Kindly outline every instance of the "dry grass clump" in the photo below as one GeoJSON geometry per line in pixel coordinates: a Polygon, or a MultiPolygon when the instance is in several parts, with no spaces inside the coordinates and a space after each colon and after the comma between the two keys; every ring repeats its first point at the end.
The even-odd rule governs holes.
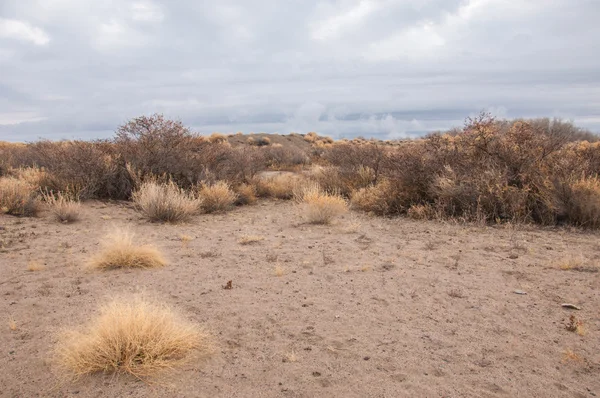
{"type": "Polygon", "coordinates": [[[0,212],[7,214],[19,216],[36,216],[40,209],[40,205],[35,187],[25,181],[20,180],[12,177],[2,177],[0,180],[0,212]]]}
{"type": "Polygon", "coordinates": [[[164,266],[166,261],[158,249],[153,246],[147,245],[138,245],[134,244],[134,234],[127,229],[116,228],[105,237],[102,243],[102,251],[95,256],[90,260],[89,265],[94,268],[104,269],[125,268],[151,268],[164,266]]]}
{"type": "Polygon", "coordinates": [[[286,173],[284,174],[279,174],[275,176],[266,178],[255,178],[253,182],[258,196],[261,197],[271,197],[279,199],[292,199],[294,195],[294,191],[298,185],[302,183],[305,179],[300,176],[286,173]]]}
{"type": "Polygon", "coordinates": [[[234,190],[237,195],[235,203],[237,205],[250,205],[256,203],[257,199],[256,194],[256,189],[254,186],[247,184],[239,184],[234,190]]]}
{"type": "Polygon", "coordinates": [[[175,223],[188,221],[198,210],[201,202],[190,193],[180,188],[172,181],[162,184],[151,182],[143,182],[139,189],[133,193],[132,199],[139,211],[147,217],[151,221],[158,221],[175,223]]]}
{"type": "Polygon", "coordinates": [[[305,213],[309,222],[315,224],[330,224],[334,218],[346,212],[348,208],[346,201],[341,196],[327,193],[313,189],[304,192],[302,202],[305,207],[305,213]]]}
{"type": "Polygon", "coordinates": [[[352,194],[351,199],[351,205],[355,208],[362,211],[369,212],[379,215],[387,215],[395,211],[395,201],[397,197],[393,188],[387,180],[381,180],[378,184],[359,189],[352,194]]]}
{"type": "Polygon", "coordinates": [[[28,262],[27,266],[27,270],[30,272],[35,272],[44,270],[45,268],[44,264],[36,260],[32,260],[28,262]]]}
{"type": "Polygon", "coordinates": [[[237,242],[243,245],[248,245],[256,243],[264,240],[265,238],[262,236],[246,235],[241,237],[237,242]]]}
{"type": "Polygon", "coordinates": [[[215,132],[208,137],[208,141],[211,143],[215,143],[217,144],[224,143],[228,141],[226,136],[220,133],[216,132],[215,132]]]}
{"type": "Polygon", "coordinates": [[[233,206],[237,199],[237,195],[225,181],[219,181],[214,184],[203,186],[199,193],[200,207],[203,212],[207,213],[211,213],[228,210],[233,206]]]}
{"type": "Polygon", "coordinates": [[[186,361],[193,351],[206,351],[209,347],[208,336],[195,325],[179,317],[166,305],[150,301],[139,296],[116,299],[101,307],[99,316],[92,320],[86,325],[76,330],[62,332],[56,351],[56,360],[61,369],[68,375],[76,379],[86,375],[97,373],[114,373],[129,374],[139,379],[148,379],[161,371],[170,370],[186,361]]]}
{"type": "Polygon", "coordinates": [[[52,194],[47,192],[43,194],[44,200],[49,207],[52,214],[56,220],[62,223],[71,223],[79,220],[81,211],[81,203],[60,193],[52,194]]]}

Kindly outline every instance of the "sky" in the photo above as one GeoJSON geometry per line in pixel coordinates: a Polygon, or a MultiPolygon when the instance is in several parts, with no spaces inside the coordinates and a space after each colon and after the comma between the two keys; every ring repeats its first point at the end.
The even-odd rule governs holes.
{"type": "Polygon", "coordinates": [[[135,117],[157,113],[181,121],[198,133],[229,132],[305,133],[312,130],[335,138],[360,136],[387,139],[411,137],[462,125],[465,119],[485,110],[500,118],[548,117],[574,121],[577,125],[600,133],[600,0],[225,0],[213,1],[191,0],[0,0],[0,141],[32,141],[38,139],[91,139],[111,137],[118,126],[135,117]]]}

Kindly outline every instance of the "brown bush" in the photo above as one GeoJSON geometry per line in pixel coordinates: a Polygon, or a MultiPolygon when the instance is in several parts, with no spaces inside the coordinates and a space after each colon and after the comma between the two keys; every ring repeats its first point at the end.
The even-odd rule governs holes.
{"type": "Polygon", "coordinates": [[[561,207],[561,218],[569,223],[587,228],[596,228],[600,227],[600,180],[597,176],[589,177],[572,178],[572,180],[564,183],[557,192],[557,197],[561,207]]]}

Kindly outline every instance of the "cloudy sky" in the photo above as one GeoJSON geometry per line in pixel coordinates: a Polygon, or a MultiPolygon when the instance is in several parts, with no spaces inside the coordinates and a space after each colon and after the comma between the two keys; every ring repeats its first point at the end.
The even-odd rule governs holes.
{"type": "Polygon", "coordinates": [[[466,117],[485,109],[500,117],[558,117],[575,121],[579,125],[600,133],[600,0],[216,0],[0,0],[0,140],[26,141],[41,138],[99,138],[111,136],[118,125],[135,116],[157,112],[179,119],[199,132],[298,132],[315,131],[336,137],[371,136],[396,138],[461,125],[466,117]]]}

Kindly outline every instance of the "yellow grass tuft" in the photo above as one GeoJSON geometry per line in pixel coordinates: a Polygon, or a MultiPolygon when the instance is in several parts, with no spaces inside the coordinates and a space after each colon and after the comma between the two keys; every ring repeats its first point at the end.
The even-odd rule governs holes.
{"type": "Polygon", "coordinates": [[[285,173],[286,174],[279,174],[275,176],[266,178],[256,177],[253,182],[258,196],[263,197],[271,197],[279,199],[292,199],[294,195],[294,190],[296,190],[299,184],[302,184],[305,180],[302,176],[285,173]]]}
{"type": "Polygon", "coordinates": [[[238,241],[239,244],[246,245],[253,244],[264,240],[265,238],[262,236],[245,235],[241,237],[238,241]]]}
{"type": "Polygon", "coordinates": [[[291,351],[291,352],[286,353],[283,358],[283,362],[293,363],[298,361],[299,360],[298,356],[295,351],[291,351]]]}
{"type": "Polygon", "coordinates": [[[566,349],[563,353],[563,357],[562,362],[565,363],[576,363],[581,362],[584,360],[581,356],[570,349],[566,349]]]}
{"type": "Polygon", "coordinates": [[[315,224],[330,224],[334,218],[348,211],[347,202],[341,196],[322,192],[315,190],[310,190],[303,193],[302,201],[305,207],[305,213],[309,222],[315,224]]]}
{"type": "Polygon", "coordinates": [[[28,182],[11,177],[2,177],[0,180],[0,213],[4,213],[19,216],[33,216],[37,215],[40,209],[39,199],[37,199],[36,188],[28,182]]]}
{"type": "Polygon", "coordinates": [[[276,267],[275,265],[274,272],[275,276],[280,277],[284,275],[285,273],[285,269],[282,267],[278,265],[276,267]]]}
{"type": "Polygon", "coordinates": [[[170,308],[163,304],[146,300],[139,296],[116,299],[101,307],[99,316],[79,329],[64,331],[60,337],[55,354],[56,362],[66,374],[76,379],[83,376],[96,373],[118,373],[129,374],[141,380],[156,376],[159,372],[172,369],[186,361],[192,352],[209,351],[208,336],[195,325],[184,320],[175,314],[170,308]]]}
{"type": "Polygon", "coordinates": [[[235,189],[237,196],[235,204],[240,205],[250,205],[256,203],[257,199],[256,194],[256,189],[254,186],[246,184],[239,184],[235,189]]]}
{"type": "Polygon", "coordinates": [[[189,243],[193,238],[191,236],[187,235],[181,235],[180,237],[182,244],[183,247],[187,247],[189,244],[189,243]]]}
{"type": "Polygon", "coordinates": [[[148,245],[137,246],[133,243],[134,234],[128,230],[117,228],[105,237],[102,243],[103,249],[89,261],[89,265],[94,268],[104,269],[125,268],[151,268],[165,266],[166,262],[159,250],[152,246],[148,245]]]}
{"type": "Polygon", "coordinates": [[[231,208],[234,204],[237,198],[236,193],[232,191],[229,185],[223,181],[219,181],[214,184],[202,187],[199,193],[200,205],[203,212],[210,213],[225,211],[231,208]]]}
{"type": "Polygon", "coordinates": [[[155,182],[144,182],[137,191],[133,193],[132,199],[139,211],[147,217],[151,221],[159,221],[175,223],[188,221],[199,210],[200,201],[191,194],[180,188],[170,180],[169,182],[162,184],[155,182]]]}
{"type": "Polygon", "coordinates": [[[41,271],[45,269],[45,265],[36,260],[32,260],[30,261],[29,261],[27,266],[27,270],[31,272],[41,271]]]}
{"type": "Polygon", "coordinates": [[[81,209],[81,204],[77,201],[67,197],[60,193],[52,194],[47,192],[43,194],[44,200],[49,207],[52,214],[57,221],[64,223],[71,223],[79,220],[81,209]]]}

